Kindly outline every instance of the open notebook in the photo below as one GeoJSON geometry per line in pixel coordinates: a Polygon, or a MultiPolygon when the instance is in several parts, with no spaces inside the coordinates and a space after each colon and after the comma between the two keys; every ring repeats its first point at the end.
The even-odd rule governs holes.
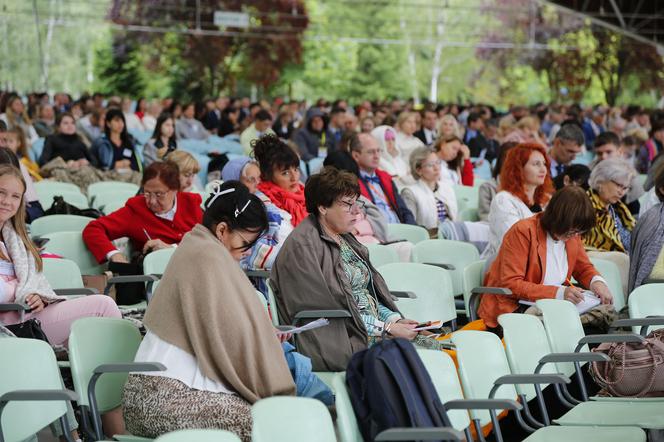
{"type": "MultiPolygon", "coordinates": [[[[584,300],[575,305],[580,315],[584,313],[600,304],[600,299],[593,294],[593,292],[587,290],[583,292],[584,296],[584,300]]],[[[533,302],[523,300],[519,300],[519,303],[525,305],[532,306],[537,305],[533,302]]]]}

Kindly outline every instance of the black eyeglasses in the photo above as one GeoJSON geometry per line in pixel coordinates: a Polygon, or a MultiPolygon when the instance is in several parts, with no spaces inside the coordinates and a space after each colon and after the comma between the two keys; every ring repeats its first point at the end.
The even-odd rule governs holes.
{"type": "Polygon", "coordinates": [[[343,200],[339,200],[339,204],[340,203],[346,206],[347,208],[348,213],[363,211],[366,205],[364,201],[358,200],[352,203],[343,200]]]}

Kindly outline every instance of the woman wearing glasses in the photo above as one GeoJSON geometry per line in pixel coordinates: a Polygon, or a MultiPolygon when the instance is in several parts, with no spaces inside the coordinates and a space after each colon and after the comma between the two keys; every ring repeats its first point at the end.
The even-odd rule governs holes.
{"type": "Polygon", "coordinates": [[[99,263],[109,260],[113,262],[129,262],[127,258],[113,245],[112,241],[124,237],[129,237],[134,250],[146,254],[152,251],[175,246],[180,242],[185,233],[189,232],[194,225],[201,222],[202,216],[201,203],[203,198],[197,193],[179,192],[180,186],[179,171],[175,164],[168,162],[152,163],[144,172],[142,182],[144,193],[129,199],[123,208],[89,223],[83,232],[83,239],[89,249],[99,263]]]}
{"type": "Polygon", "coordinates": [[[351,173],[326,166],[322,172],[309,178],[304,188],[309,214],[287,239],[275,261],[270,279],[282,323],[292,323],[297,312],[315,309],[337,309],[350,311],[353,319],[331,319],[329,325],[303,334],[298,338],[298,350],[312,359],[313,369],[317,371],[344,371],[352,354],[385,337],[401,337],[427,348],[441,348],[439,342],[413,331],[417,322],[402,318],[390,296],[386,283],[370,262],[367,250],[351,233],[360,216],[363,202],[358,202],[360,191],[357,177],[351,173]]]}
{"type": "Polygon", "coordinates": [[[583,239],[586,246],[589,250],[589,256],[610,260],[618,266],[623,286],[623,293],[627,293],[629,266],[629,257],[631,241],[631,233],[636,223],[634,218],[622,200],[628,191],[633,178],[636,173],[634,169],[627,161],[617,158],[612,158],[600,162],[594,166],[589,179],[590,188],[587,192],[596,214],[596,226],[585,234],[583,239]]]}

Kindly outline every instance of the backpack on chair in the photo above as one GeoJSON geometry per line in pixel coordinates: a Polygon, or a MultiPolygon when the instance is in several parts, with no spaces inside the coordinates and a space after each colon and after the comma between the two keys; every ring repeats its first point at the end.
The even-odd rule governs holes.
{"type": "Polygon", "coordinates": [[[351,400],[363,438],[373,441],[380,432],[393,428],[425,428],[451,426],[449,419],[427,371],[412,344],[404,338],[381,340],[368,349],[355,353],[348,364],[346,376],[351,400]]]}

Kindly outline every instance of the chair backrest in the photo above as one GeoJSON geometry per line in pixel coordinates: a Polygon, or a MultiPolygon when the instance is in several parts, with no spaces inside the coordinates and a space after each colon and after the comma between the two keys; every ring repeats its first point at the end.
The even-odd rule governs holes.
{"type": "Polygon", "coordinates": [[[309,171],[310,175],[318,174],[323,167],[324,158],[316,157],[317,158],[312,158],[308,163],[309,167],[309,171]]]}
{"type": "Polygon", "coordinates": [[[467,207],[465,208],[459,212],[458,219],[460,221],[464,221],[475,222],[479,221],[479,216],[477,207],[467,207]]]}
{"type": "MultiPolygon", "coordinates": [[[[40,389],[47,390],[60,390],[64,388],[55,356],[52,349],[46,342],[33,339],[9,338],[1,338],[0,343],[0,352],[2,359],[0,366],[0,396],[11,391],[40,389]]],[[[5,408],[0,422],[5,440],[10,441],[16,441],[28,439],[43,428],[67,412],[65,401],[27,401],[25,402],[10,402],[5,408]]]]}
{"type": "Polygon", "coordinates": [[[126,201],[136,195],[136,193],[132,191],[122,190],[116,190],[114,191],[109,191],[98,193],[91,198],[91,207],[98,209],[105,209],[106,205],[113,203],[115,205],[120,203],[124,205],[126,201]]]}
{"type": "Polygon", "coordinates": [[[49,258],[43,258],[43,273],[49,283],[53,289],[78,288],[83,288],[84,284],[82,279],[80,270],[75,262],[67,259],[49,258]]]}
{"type": "Polygon", "coordinates": [[[260,400],[255,403],[251,410],[253,421],[252,442],[300,442],[309,441],[314,439],[318,442],[336,442],[335,430],[329,412],[323,403],[317,400],[303,397],[276,396],[260,400]]]}
{"type": "Polygon", "coordinates": [[[431,320],[441,320],[445,322],[456,319],[456,310],[449,271],[438,267],[415,263],[394,263],[381,266],[378,270],[386,281],[388,288],[392,291],[410,291],[416,295],[416,299],[406,298],[398,298],[396,305],[403,315],[407,318],[423,322],[431,320]]]}
{"type": "Polygon", "coordinates": [[[277,306],[273,291],[271,287],[269,279],[266,280],[266,285],[268,288],[268,300],[269,306],[268,304],[269,311],[273,325],[276,326],[281,325],[279,321],[277,306]]]}
{"type": "Polygon", "coordinates": [[[49,192],[61,191],[70,192],[76,192],[81,193],[80,188],[74,184],[70,183],[48,180],[44,180],[33,183],[38,195],[40,191],[49,192]]]}
{"type": "MultiPolygon", "coordinates": [[[[115,318],[91,317],[77,320],[72,324],[69,339],[69,357],[75,390],[80,396],[79,405],[89,406],[88,397],[88,384],[95,368],[102,364],[121,363],[133,362],[137,350],[141,341],[141,336],[136,326],[127,320],[115,318]]],[[[101,414],[110,410],[121,404],[123,387],[129,373],[119,373],[117,374],[104,374],[97,383],[95,391],[101,414]]]]}
{"type": "Polygon", "coordinates": [[[145,256],[143,263],[144,274],[148,275],[151,274],[162,274],[164,273],[169,262],[171,257],[176,249],[174,248],[167,248],[156,251],[150,253],[145,256]]]}
{"type": "MultiPolygon", "coordinates": [[[[487,399],[496,379],[500,377],[511,373],[508,361],[502,344],[498,336],[490,332],[474,331],[460,331],[452,334],[452,341],[456,347],[459,371],[465,397],[469,399],[487,399]]],[[[517,399],[517,393],[513,385],[504,385],[499,388],[494,397],[500,399],[517,399]]],[[[490,415],[488,411],[479,411],[473,410],[470,415],[474,419],[479,419],[482,426],[490,422],[490,415]]]]}
{"type": "Polygon", "coordinates": [[[460,211],[466,208],[478,208],[479,192],[479,186],[474,186],[474,187],[462,185],[453,185],[454,189],[455,195],[457,199],[457,204],[460,211]]]}
{"type": "MultiPolygon", "coordinates": [[[[565,300],[549,299],[541,299],[536,302],[537,307],[542,311],[544,325],[552,352],[557,353],[574,352],[579,341],[585,334],[580,319],[578,311],[574,305],[570,302],[565,300]]],[[[570,363],[557,363],[558,372],[570,377],[575,371],[574,364],[570,363]]],[[[580,351],[588,351],[588,347],[584,346],[580,351]]]]}
{"type": "Polygon", "coordinates": [[[45,139],[44,137],[40,137],[35,140],[30,147],[30,155],[31,159],[35,162],[38,162],[42,154],[44,145],[45,143],[45,139]]]}
{"type": "Polygon", "coordinates": [[[412,252],[412,261],[422,263],[451,264],[455,266],[455,270],[450,271],[452,279],[454,295],[464,294],[463,275],[464,268],[480,259],[479,253],[476,247],[469,243],[458,241],[439,239],[431,239],[422,241],[415,245],[412,252]]]}
{"type": "Polygon", "coordinates": [[[385,264],[399,262],[399,257],[395,249],[391,247],[385,245],[375,244],[365,244],[369,252],[369,257],[372,264],[376,268],[385,264]]]}
{"type": "Polygon", "coordinates": [[[114,201],[111,201],[106,203],[103,208],[102,212],[106,215],[108,215],[120,209],[125,206],[126,201],[118,200],[114,201]]]}
{"type": "Polygon", "coordinates": [[[463,296],[466,314],[469,318],[469,303],[472,290],[477,287],[483,286],[484,273],[484,269],[486,265],[486,260],[479,260],[467,265],[463,270],[463,296]]]}
{"type": "Polygon", "coordinates": [[[38,198],[43,208],[47,210],[52,206],[55,196],[63,196],[64,201],[80,209],[85,209],[90,207],[86,196],[78,191],[63,191],[47,189],[43,190],[37,190],[38,198]]]}
{"type": "Polygon", "coordinates": [[[88,275],[101,274],[103,271],[103,266],[99,265],[93,256],[87,248],[83,240],[80,232],[54,232],[43,236],[50,239],[45,246],[45,252],[56,254],[73,261],[77,264],[82,275],[88,275]]]}
{"type": "Polygon", "coordinates": [[[405,239],[414,244],[416,244],[422,241],[429,239],[429,232],[424,228],[419,226],[406,224],[399,224],[391,223],[387,225],[388,240],[396,240],[405,239]]]}
{"type": "Polygon", "coordinates": [[[190,442],[194,441],[199,442],[240,442],[240,438],[233,433],[224,430],[206,429],[190,429],[188,430],[181,430],[165,434],[155,439],[155,442],[190,442]]]}
{"type": "Polygon", "coordinates": [[[64,214],[62,215],[51,215],[38,218],[30,224],[30,233],[32,237],[41,236],[52,232],[69,231],[81,232],[93,218],[75,215],[70,215],[64,214]]]}
{"type": "Polygon", "coordinates": [[[615,310],[619,311],[626,305],[625,300],[625,295],[623,291],[619,268],[614,262],[599,258],[590,258],[591,262],[597,270],[606,281],[609,289],[613,296],[615,310]]]}
{"type": "Polygon", "coordinates": [[[139,186],[135,184],[131,183],[116,181],[100,181],[102,182],[93,183],[88,186],[87,191],[88,196],[91,200],[97,195],[102,193],[117,192],[128,193],[132,193],[132,195],[136,195],[139,190],[139,186]]]}
{"type": "MultiPolygon", "coordinates": [[[[664,284],[659,283],[657,284],[648,284],[639,286],[633,290],[628,299],[629,310],[630,318],[645,318],[649,316],[664,316],[664,297],[661,295],[664,290],[664,284]]],[[[647,329],[651,331],[664,328],[664,326],[652,326],[647,329]]],[[[634,327],[633,330],[636,334],[640,332],[640,327],[634,327]]]]}
{"type": "Polygon", "coordinates": [[[351,401],[346,383],[346,376],[344,372],[336,374],[333,378],[330,386],[335,393],[335,404],[337,416],[336,423],[339,438],[339,442],[359,442],[363,440],[361,433],[358,426],[357,421],[351,401]]]}
{"type": "MultiPolygon", "coordinates": [[[[542,323],[535,315],[510,313],[499,315],[498,320],[499,324],[503,327],[505,350],[511,370],[513,374],[533,374],[541,358],[551,352],[546,332],[542,323]]],[[[535,397],[535,388],[531,385],[517,385],[516,389],[521,394],[525,394],[529,401],[535,397]]],[[[540,372],[549,374],[558,373],[555,364],[546,364],[540,372]]]]}
{"type": "MultiPolygon", "coordinates": [[[[461,385],[458,376],[456,367],[451,357],[446,353],[441,351],[425,349],[416,349],[431,378],[437,393],[440,399],[443,404],[453,400],[464,399],[461,385]]],[[[462,431],[470,425],[469,413],[465,410],[452,410],[447,412],[449,418],[453,427],[457,430],[462,431]]]]}

